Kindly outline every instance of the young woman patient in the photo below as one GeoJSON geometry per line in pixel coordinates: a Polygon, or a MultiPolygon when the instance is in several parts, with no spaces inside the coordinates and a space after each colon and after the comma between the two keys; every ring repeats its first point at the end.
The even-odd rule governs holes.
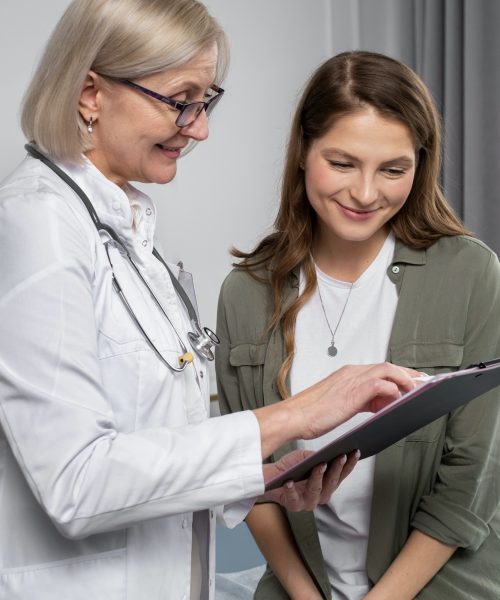
{"type": "MultiPolygon", "coordinates": [[[[395,60],[375,53],[356,51],[337,55],[316,69],[303,94],[292,123],[282,187],[281,202],[274,229],[252,252],[233,251],[240,262],[222,285],[217,328],[222,342],[216,360],[221,410],[231,412],[273,404],[308,387],[343,365],[385,360],[432,374],[459,369],[500,355],[500,270],[497,258],[480,240],[470,236],[443,197],[439,184],[441,149],[440,121],[428,90],[412,69],[395,60]]],[[[426,426],[372,458],[362,460],[327,503],[308,513],[292,514],[271,503],[256,504],[246,520],[269,565],[257,589],[256,598],[358,599],[499,600],[500,574],[497,564],[500,555],[499,390],[485,395],[426,426]]],[[[370,415],[360,414],[324,437],[298,444],[309,449],[318,448],[370,415]]]]}

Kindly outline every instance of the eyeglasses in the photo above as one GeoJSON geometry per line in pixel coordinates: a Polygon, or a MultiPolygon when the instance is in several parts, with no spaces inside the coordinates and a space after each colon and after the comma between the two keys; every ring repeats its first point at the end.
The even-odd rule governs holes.
{"type": "Polygon", "coordinates": [[[185,127],[193,123],[204,109],[208,116],[219,101],[224,93],[223,89],[215,85],[210,86],[210,90],[216,94],[204,101],[200,101],[188,103],[175,100],[166,96],[164,96],[132,81],[127,79],[120,79],[119,81],[124,84],[160,101],[180,111],[175,123],[179,127],[185,127]]]}

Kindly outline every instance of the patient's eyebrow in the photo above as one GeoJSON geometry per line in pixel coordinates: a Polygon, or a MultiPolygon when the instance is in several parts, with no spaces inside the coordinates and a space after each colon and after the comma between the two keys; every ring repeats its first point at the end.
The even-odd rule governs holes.
{"type": "MultiPolygon", "coordinates": [[[[362,162],[359,157],[357,157],[339,148],[333,147],[323,149],[323,155],[328,158],[332,159],[334,158],[349,161],[347,162],[357,163],[362,162]]],[[[380,163],[383,166],[393,165],[396,164],[399,166],[410,168],[415,164],[415,159],[411,156],[405,154],[384,161],[380,163]]]]}
{"type": "Polygon", "coordinates": [[[381,164],[385,166],[387,165],[396,164],[399,166],[402,166],[411,167],[415,164],[415,160],[407,155],[401,155],[401,156],[385,161],[381,164]]]}

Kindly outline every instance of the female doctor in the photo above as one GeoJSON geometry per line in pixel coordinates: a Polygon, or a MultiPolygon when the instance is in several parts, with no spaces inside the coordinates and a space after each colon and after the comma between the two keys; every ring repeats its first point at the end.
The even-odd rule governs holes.
{"type": "MultiPolygon", "coordinates": [[[[154,251],[155,206],[130,181],[168,183],[175,177],[177,161],[188,144],[208,137],[207,115],[223,95],[220,85],[227,56],[225,36],[203,5],[193,0],[74,0],[56,27],[25,97],[21,120],[30,154],[0,187],[2,277],[0,290],[0,599],[202,599],[214,597],[214,507],[262,495],[265,480],[298,458],[296,454],[263,468],[262,461],[290,439],[317,437],[361,410],[374,410],[412,387],[412,372],[389,364],[345,368],[280,405],[208,420],[207,360],[213,358],[214,333],[199,327],[195,310],[179,283],[185,275],[154,251]]],[[[326,500],[357,459],[342,457],[325,473],[320,465],[306,482],[281,489],[271,498],[294,510],[313,507],[326,500]]],[[[233,524],[244,517],[252,501],[226,508],[226,522],[233,524]]]]}

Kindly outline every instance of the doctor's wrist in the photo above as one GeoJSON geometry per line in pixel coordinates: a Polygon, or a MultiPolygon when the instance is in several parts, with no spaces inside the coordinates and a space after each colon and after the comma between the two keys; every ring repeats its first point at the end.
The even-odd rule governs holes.
{"type": "Polygon", "coordinates": [[[302,412],[299,406],[295,406],[292,398],[280,402],[272,405],[257,409],[253,411],[259,424],[261,437],[262,457],[264,460],[280,447],[291,440],[302,438],[303,423],[302,422],[302,412]]]}

